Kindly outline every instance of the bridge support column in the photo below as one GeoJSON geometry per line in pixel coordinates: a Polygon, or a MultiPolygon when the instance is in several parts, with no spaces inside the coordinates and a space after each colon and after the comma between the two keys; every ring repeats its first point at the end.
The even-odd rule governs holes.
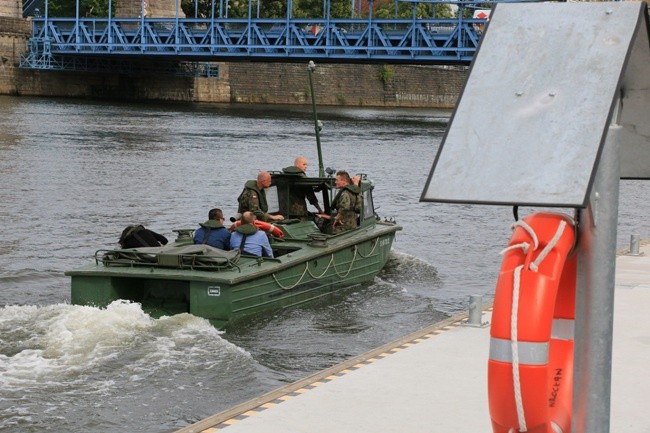
{"type": "Polygon", "coordinates": [[[18,18],[22,18],[22,13],[23,9],[22,0],[5,0],[0,2],[0,17],[18,18]]]}
{"type": "Polygon", "coordinates": [[[116,7],[115,16],[127,18],[140,17],[144,2],[145,17],[156,18],[173,18],[177,16],[177,10],[179,18],[186,18],[180,6],[181,0],[118,0],[116,3],[116,7]]]}

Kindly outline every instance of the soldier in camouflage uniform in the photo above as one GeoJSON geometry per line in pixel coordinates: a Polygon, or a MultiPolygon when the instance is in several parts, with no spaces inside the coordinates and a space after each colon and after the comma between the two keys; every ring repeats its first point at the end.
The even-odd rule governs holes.
{"type": "Polygon", "coordinates": [[[268,213],[268,206],[266,198],[265,189],[271,185],[271,177],[268,172],[263,171],[258,174],[257,180],[251,180],[247,181],[243,190],[238,199],[238,213],[242,214],[247,211],[252,212],[259,220],[267,222],[281,220],[285,218],[281,215],[272,215],[268,213]]]}
{"type": "MultiPolygon", "coordinates": [[[[306,201],[305,203],[306,198],[321,214],[322,210],[315,195],[313,188],[304,186],[297,186],[293,185],[290,189],[289,194],[289,202],[288,217],[297,217],[303,220],[307,219],[308,215],[306,201]]],[[[298,156],[295,160],[293,166],[286,167],[282,169],[283,173],[288,174],[293,174],[302,177],[306,177],[306,170],[308,165],[307,160],[304,156],[298,156]]]]}
{"type": "MultiPolygon", "coordinates": [[[[339,191],[332,203],[332,208],[337,210],[332,226],[332,230],[334,234],[357,228],[357,213],[361,212],[362,202],[361,190],[359,186],[353,184],[349,174],[345,171],[338,171],[336,174],[335,184],[339,191]]],[[[355,181],[358,181],[355,176],[355,181]]]]}

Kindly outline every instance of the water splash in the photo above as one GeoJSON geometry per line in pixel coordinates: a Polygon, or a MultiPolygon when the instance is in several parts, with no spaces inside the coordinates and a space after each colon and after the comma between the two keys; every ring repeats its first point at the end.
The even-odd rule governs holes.
{"type": "Polygon", "coordinates": [[[399,252],[392,250],[386,265],[380,273],[379,277],[383,282],[401,285],[414,285],[420,283],[425,283],[429,286],[435,286],[441,283],[438,273],[437,268],[424,260],[406,253],[399,252]]]}
{"type": "Polygon", "coordinates": [[[245,352],[220,337],[220,333],[205,320],[188,314],[153,319],[144,312],[139,304],[116,300],[104,309],[82,306],[59,304],[42,307],[32,306],[8,306],[0,309],[0,332],[3,336],[0,346],[0,387],[7,392],[31,387],[58,386],[63,382],[84,381],[85,375],[119,367],[124,368],[136,377],[145,371],[149,374],[170,364],[178,362],[181,357],[193,356],[202,351],[237,352],[246,357],[245,352]]]}

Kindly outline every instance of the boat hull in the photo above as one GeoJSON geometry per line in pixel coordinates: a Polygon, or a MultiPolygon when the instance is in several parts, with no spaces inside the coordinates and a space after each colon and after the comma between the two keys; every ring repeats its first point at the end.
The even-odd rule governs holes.
{"type": "Polygon", "coordinates": [[[341,289],[373,280],[387,262],[396,231],[402,227],[391,223],[378,223],[371,227],[332,237],[323,242],[286,241],[273,248],[286,251],[276,259],[265,259],[242,257],[234,269],[214,271],[176,269],[142,266],[133,267],[125,266],[111,267],[99,262],[66,273],[71,277],[71,300],[72,304],[104,307],[119,299],[141,303],[146,311],[154,316],[171,315],[185,312],[208,319],[219,328],[236,319],[274,309],[294,306],[324,298],[341,289]]]}

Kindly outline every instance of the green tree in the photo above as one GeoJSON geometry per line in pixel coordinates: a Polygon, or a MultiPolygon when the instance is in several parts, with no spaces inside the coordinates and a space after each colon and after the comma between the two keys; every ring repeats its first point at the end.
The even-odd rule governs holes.
{"type": "Polygon", "coordinates": [[[323,9],[323,0],[297,0],[293,2],[293,14],[292,14],[294,18],[320,18],[325,16],[323,9]]]}
{"type": "Polygon", "coordinates": [[[262,0],[260,6],[260,18],[278,18],[285,17],[287,12],[287,2],[279,0],[262,0]]]}
{"type": "MultiPolygon", "coordinates": [[[[79,17],[97,17],[99,18],[108,16],[108,0],[79,0],[79,17]]],[[[76,1],[64,0],[50,0],[48,3],[48,15],[55,17],[76,17],[76,1]]]]}
{"type": "MultiPolygon", "coordinates": [[[[381,19],[396,18],[409,19],[413,17],[413,3],[398,2],[397,17],[395,11],[395,1],[381,5],[375,12],[374,16],[381,19]]],[[[450,18],[454,16],[449,4],[439,3],[429,4],[423,3],[417,3],[416,5],[415,16],[419,18],[450,18]]]]}
{"type": "MultiPolygon", "coordinates": [[[[259,2],[260,18],[281,18],[286,16],[288,0],[228,0],[228,16],[234,18],[243,18],[248,16],[248,2],[252,1],[252,14],[256,17],[259,2]]],[[[294,0],[292,17],[297,18],[326,18],[324,0],[294,0]]],[[[181,8],[187,17],[209,18],[212,14],[213,0],[181,0],[181,8]]],[[[79,0],[79,16],[84,17],[108,17],[109,0],[79,0]]],[[[431,4],[422,3],[417,3],[416,16],[427,18],[446,18],[454,16],[448,4],[440,3],[431,4]]],[[[53,17],[74,17],[76,13],[76,0],[48,0],[48,14],[53,17]]],[[[330,18],[349,18],[352,14],[352,0],[330,0],[330,18]]],[[[378,18],[395,18],[395,0],[377,6],[374,16],[378,18]]],[[[397,18],[412,18],[412,3],[398,2],[398,9],[397,18]]],[[[219,16],[220,0],[214,0],[215,16],[219,16]]],[[[117,0],[112,0],[112,12],[115,12],[117,0]]],[[[225,7],[227,0],[222,0],[225,7]]],[[[471,11],[466,12],[471,18],[471,11]]],[[[359,0],[354,0],[357,5],[359,0]]]]}

